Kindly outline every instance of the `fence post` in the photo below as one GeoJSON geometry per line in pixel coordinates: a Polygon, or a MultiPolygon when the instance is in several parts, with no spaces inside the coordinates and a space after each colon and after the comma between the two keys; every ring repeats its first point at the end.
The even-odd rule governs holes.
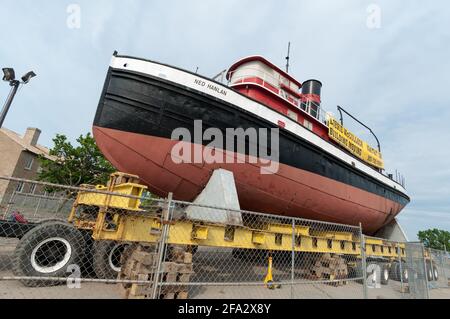
{"type": "Polygon", "coordinates": [[[361,257],[362,261],[361,263],[362,267],[363,285],[363,293],[364,299],[368,299],[367,274],[366,258],[365,243],[365,237],[362,231],[362,225],[360,222],[359,226],[360,230],[360,241],[361,257]]]}
{"type": "Polygon", "coordinates": [[[424,269],[424,273],[426,288],[425,286],[426,295],[426,299],[429,299],[429,289],[428,276],[426,263],[425,254],[425,249],[423,243],[420,243],[422,250],[422,257],[424,269]]]}
{"type": "Polygon", "coordinates": [[[172,198],[173,194],[169,192],[169,195],[166,201],[165,206],[163,210],[162,217],[162,230],[159,242],[157,249],[158,260],[155,272],[153,287],[153,292],[152,299],[158,299],[158,291],[159,281],[162,264],[164,262],[165,254],[165,245],[168,233],[169,226],[170,214],[172,202],[172,198]]]}
{"type": "Polygon", "coordinates": [[[448,255],[446,245],[446,243],[444,243],[444,255],[443,262],[444,278],[447,285],[448,287],[449,281],[449,276],[447,274],[447,270],[449,262],[448,261],[448,255]]]}
{"type": "Polygon", "coordinates": [[[41,201],[42,197],[39,196],[38,202],[35,208],[34,215],[33,213],[33,217],[37,217],[36,216],[40,208],[41,201]]]}
{"type": "Polygon", "coordinates": [[[433,261],[433,257],[432,248],[430,248],[428,249],[430,261],[430,268],[432,275],[432,281],[434,281],[434,276],[433,261]]]}
{"type": "Polygon", "coordinates": [[[401,291],[402,297],[404,294],[404,287],[403,276],[403,272],[402,255],[402,251],[400,245],[400,243],[397,243],[398,260],[399,264],[400,281],[401,285],[401,291]]]}
{"type": "Polygon", "coordinates": [[[295,233],[296,227],[295,221],[293,218],[292,223],[292,244],[291,263],[291,299],[294,299],[294,290],[295,272],[294,274],[295,268],[295,247],[296,231],[295,233]]]}

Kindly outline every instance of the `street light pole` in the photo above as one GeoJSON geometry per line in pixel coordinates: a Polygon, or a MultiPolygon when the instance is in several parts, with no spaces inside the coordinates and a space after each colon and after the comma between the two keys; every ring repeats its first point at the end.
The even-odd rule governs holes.
{"type": "Polygon", "coordinates": [[[1,128],[11,105],[14,98],[17,92],[20,85],[20,82],[15,80],[10,83],[11,87],[12,87],[10,91],[9,95],[5,104],[0,115],[0,128],[1,128]]]}
{"type": "Polygon", "coordinates": [[[3,68],[2,70],[4,74],[3,80],[9,83],[11,87],[12,87],[5,104],[1,112],[0,117],[0,128],[2,127],[7,114],[14,98],[21,84],[27,84],[32,78],[37,75],[32,71],[27,73],[21,78],[22,82],[15,79],[15,73],[13,68],[3,68]]]}

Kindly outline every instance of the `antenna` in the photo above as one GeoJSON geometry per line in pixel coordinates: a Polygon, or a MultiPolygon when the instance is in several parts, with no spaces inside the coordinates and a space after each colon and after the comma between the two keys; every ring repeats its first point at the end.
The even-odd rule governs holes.
{"type": "Polygon", "coordinates": [[[292,43],[288,42],[288,51],[286,59],[287,63],[286,64],[286,73],[289,73],[290,56],[290,48],[291,44],[292,43]]]}

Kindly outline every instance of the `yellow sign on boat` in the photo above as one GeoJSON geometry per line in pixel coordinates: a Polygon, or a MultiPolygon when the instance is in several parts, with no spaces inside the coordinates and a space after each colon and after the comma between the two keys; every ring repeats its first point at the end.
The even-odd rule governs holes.
{"type": "Polygon", "coordinates": [[[341,125],[338,121],[331,117],[327,120],[329,131],[329,137],[357,157],[371,165],[380,169],[384,169],[384,162],[382,158],[382,154],[377,150],[373,148],[367,143],[359,138],[354,134],[341,125]]]}

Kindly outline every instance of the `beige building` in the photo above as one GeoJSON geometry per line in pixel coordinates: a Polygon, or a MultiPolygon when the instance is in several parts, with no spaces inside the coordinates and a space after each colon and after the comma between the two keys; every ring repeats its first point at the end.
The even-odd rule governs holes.
{"type": "MultiPolygon", "coordinates": [[[[5,128],[0,128],[0,176],[14,177],[32,180],[37,178],[40,168],[39,155],[52,159],[49,153],[49,149],[37,143],[41,132],[38,128],[28,128],[23,136],[5,128]]],[[[24,193],[33,193],[37,192],[35,185],[31,184],[16,182],[11,182],[0,179],[0,202],[3,207],[8,201],[8,195],[15,192],[24,193]]]]}

